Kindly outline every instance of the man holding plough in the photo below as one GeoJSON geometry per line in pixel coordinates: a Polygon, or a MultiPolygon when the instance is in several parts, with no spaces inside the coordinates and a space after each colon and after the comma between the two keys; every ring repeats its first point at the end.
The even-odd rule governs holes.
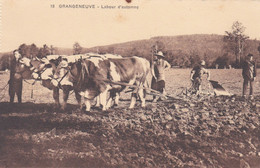
{"type": "Polygon", "coordinates": [[[205,67],[205,62],[203,59],[200,63],[200,65],[194,67],[191,72],[190,77],[190,79],[192,83],[192,89],[194,90],[196,95],[199,95],[201,91],[202,76],[203,74],[207,74],[207,80],[210,80],[210,73],[205,67]]]}

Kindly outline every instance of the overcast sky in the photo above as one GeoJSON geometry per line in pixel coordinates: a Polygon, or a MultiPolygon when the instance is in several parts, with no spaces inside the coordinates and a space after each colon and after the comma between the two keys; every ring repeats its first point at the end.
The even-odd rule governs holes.
{"type": "Polygon", "coordinates": [[[134,40],[147,39],[154,36],[168,36],[192,34],[218,34],[223,35],[225,31],[230,30],[233,22],[237,20],[243,23],[246,28],[246,33],[252,39],[256,38],[260,41],[260,0],[212,1],[182,0],[132,0],[132,3],[128,3],[124,0],[2,0],[1,52],[6,51],[11,51],[17,48],[23,43],[30,44],[34,43],[38,46],[45,44],[60,47],[66,47],[71,48],[75,42],[79,42],[82,47],[90,47],[130,41],[134,40]],[[85,9],[79,8],[75,9],[63,8],[58,7],[63,4],[68,5],[70,4],[75,5],[95,5],[95,9],[85,9]],[[138,6],[138,9],[118,9],[118,5],[138,6]],[[106,5],[115,5],[117,9],[101,9],[106,5]],[[55,8],[51,8],[51,4],[55,4],[55,8]]]}

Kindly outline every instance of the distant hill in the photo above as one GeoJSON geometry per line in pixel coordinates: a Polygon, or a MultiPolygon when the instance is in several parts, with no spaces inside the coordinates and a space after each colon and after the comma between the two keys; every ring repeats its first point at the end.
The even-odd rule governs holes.
{"type": "Polygon", "coordinates": [[[124,53],[125,50],[127,50],[135,48],[139,50],[151,50],[151,46],[155,45],[157,42],[162,43],[163,43],[164,47],[165,50],[169,50],[176,51],[181,50],[185,52],[188,52],[204,48],[203,50],[219,51],[218,50],[223,47],[222,46],[223,36],[219,35],[184,35],[180,36],[162,36],[154,37],[150,39],[133,41],[123,43],[115,44],[104,46],[99,46],[91,48],[86,49],[89,50],[98,50],[96,49],[102,50],[114,48],[115,53],[124,53]]]}
{"type": "MultiPolygon", "coordinates": [[[[113,44],[105,46],[100,46],[89,48],[84,49],[84,52],[96,52],[98,51],[102,53],[113,53],[118,54],[124,56],[128,56],[135,55],[142,56],[147,58],[151,58],[151,47],[156,44],[158,44],[158,49],[163,51],[166,55],[166,59],[173,64],[179,64],[182,58],[184,63],[190,59],[195,57],[199,57],[201,59],[207,59],[208,64],[212,64],[219,57],[225,55],[226,51],[223,50],[225,44],[223,41],[223,35],[219,35],[211,34],[212,35],[204,34],[196,34],[194,35],[167,36],[162,36],[154,37],[149,39],[133,41],[123,43],[113,44]]],[[[255,40],[248,40],[245,49],[245,55],[249,52],[255,54],[253,55],[258,55],[257,46],[258,48],[259,41],[255,40]]],[[[234,55],[230,55],[233,57],[234,60],[234,55]]]]}

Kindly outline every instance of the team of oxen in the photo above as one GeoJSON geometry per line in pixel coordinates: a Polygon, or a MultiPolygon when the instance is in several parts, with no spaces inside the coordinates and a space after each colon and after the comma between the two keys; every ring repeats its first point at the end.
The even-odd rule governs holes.
{"type": "Polygon", "coordinates": [[[76,55],[70,56],[50,55],[42,59],[30,59],[26,57],[20,58],[16,66],[16,73],[20,75],[24,79],[30,79],[41,80],[43,86],[53,91],[53,97],[55,101],[55,105],[65,109],[69,94],[72,89],[75,93],[76,98],[81,108],[86,107],[85,111],[90,111],[92,102],[95,98],[96,104],[101,106],[102,110],[106,110],[114,105],[118,105],[120,92],[127,90],[131,88],[131,100],[129,108],[134,108],[137,98],[140,98],[142,107],[145,107],[145,101],[146,89],[148,86],[147,77],[151,70],[150,62],[144,58],[135,56],[131,57],[122,57],[118,55],[108,54],[103,55],[91,53],[76,55]],[[60,103],[59,96],[59,90],[63,90],[63,98],[60,103]],[[81,102],[81,97],[84,97],[84,103],[81,102]]]}

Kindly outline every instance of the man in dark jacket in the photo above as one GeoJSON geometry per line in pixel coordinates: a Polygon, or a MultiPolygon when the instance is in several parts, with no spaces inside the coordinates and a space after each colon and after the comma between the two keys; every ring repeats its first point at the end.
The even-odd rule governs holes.
{"type": "Polygon", "coordinates": [[[244,80],[243,85],[243,90],[242,94],[245,99],[246,95],[246,91],[248,86],[248,82],[250,85],[250,89],[249,98],[252,99],[253,99],[253,88],[254,82],[256,79],[256,63],[253,59],[253,54],[248,54],[245,61],[244,62],[242,66],[242,75],[244,80]]]}
{"type": "Polygon", "coordinates": [[[14,101],[15,94],[17,95],[18,101],[20,104],[22,101],[22,78],[20,74],[15,73],[16,67],[16,65],[18,61],[21,57],[21,55],[18,50],[14,50],[13,52],[13,56],[11,56],[10,63],[10,78],[8,84],[9,82],[9,90],[10,102],[13,103],[14,101]]]}

